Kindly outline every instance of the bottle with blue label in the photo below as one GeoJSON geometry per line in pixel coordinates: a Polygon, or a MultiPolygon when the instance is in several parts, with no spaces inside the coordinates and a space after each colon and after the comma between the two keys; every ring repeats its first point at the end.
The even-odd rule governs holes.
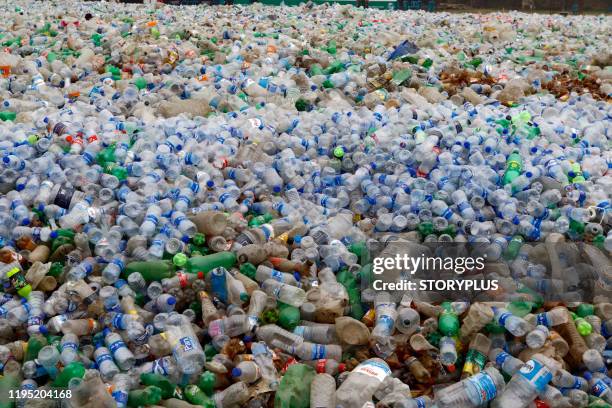
{"type": "Polygon", "coordinates": [[[474,408],[479,407],[493,400],[504,391],[505,383],[502,374],[494,367],[489,367],[479,373],[447,387],[437,392],[435,402],[439,408],[474,408]]]}
{"type": "Polygon", "coordinates": [[[206,359],[206,357],[197,337],[194,332],[188,319],[183,314],[173,314],[168,317],[165,324],[165,331],[163,334],[171,347],[173,355],[179,368],[183,374],[190,375],[201,371],[206,359]]]}
{"type": "Polygon", "coordinates": [[[106,345],[112,354],[115,361],[121,370],[128,370],[133,367],[135,363],[135,359],[133,353],[127,346],[120,335],[117,333],[110,331],[110,329],[104,329],[105,337],[105,341],[106,345]]]}
{"type": "Polygon", "coordinates": [[[548,360],[546,357],[536,354],[532,359],[528,361],[513,375],[504,392],[492,402],[491,408],[525,408],[541,393],[545,391],[546,387],[553,377],[553,372],[544,362],[548,360]]]}
{"type": "Polygon", "coordinates": [[[375,348],[377,355],[384,358],[388,357],[395,350],[395,345],[392,337],[391,336],[393,333],[397,316],[396,304],[391,298],[390,294],[386,292],[381,292],[377,294],[375,304],[375,325],[371,336],[376,342],[375,348]]]}

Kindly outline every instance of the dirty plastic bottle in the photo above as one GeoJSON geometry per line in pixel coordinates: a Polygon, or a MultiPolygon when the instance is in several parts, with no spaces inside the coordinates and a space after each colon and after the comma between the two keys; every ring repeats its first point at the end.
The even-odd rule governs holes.
{"type": "Polygon", "coordinates": [[[548,367],[535,356],[531,360],[527,361],[512,377],[505,390],[493,403],[494,407],[510,406],[515,407],[526,407],[535,399],[537,395],[544,392],[548,383],[552,380],[553,374],[548,367]]]}
{"type": "Polygon", "coordinates": [[[460,382],[445,388],[436,393],[436,406],[443,407],[461,406],[470,407],[477,407],[495,399],[496,397],[504,392],[505,383],[502,376],[497,369],[493,367],[489,367],[483,371],[460,382]]]}
{"type": "Polygon", "coordinates": [[[353,407],[363,405],[364,401],[370,401],[374,393],[387,376],[391,375],[391,370],[384,360],[378,358],[374,358],[365,361],[358,365],[348,376],[336,391],[336,403],[338,407],[353,407]]]}

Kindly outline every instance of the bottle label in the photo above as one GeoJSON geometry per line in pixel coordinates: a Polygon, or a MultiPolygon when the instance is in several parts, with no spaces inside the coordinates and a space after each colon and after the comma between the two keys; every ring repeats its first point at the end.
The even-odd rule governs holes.
{"type": "Polygon", "coordinates": [[[224,333],[221,327],[221,320],[215,320],[217,321],[212,321],[209,325],[208,329],[208,333],[212,339],[224,333]]]}
{"type": "Polygon", "coordinates": [[[180,287],[183,288],[185,288],[188,284],[188,278],[186,274],[182,273],[178,273],[177,275],[180,287]]]}
{"type": "Polygon", "coordinates": [[[539,393],[543,392],[547,384],[551,381],[552,377],[552,373],[542,364],[536,360],[530,360],[525,363],[525,365],[519,370],[518,374],[522,376],[531,383],[533,384],[538,392],[539,393]]]}
{"type": "Polygon", "coordinates": [[[114,362],[110,354],[102,354],[95,358],[96,363],[98,366],[99,367],[101,366],[103,362],[108,361],[114,362]]]}
{"type": "Polygon", "coordinates": [[[571,388],[576,389],[582,389],[584,382],[585,381],[581,378],[576,376],[574,376],[574,383],[571,388]]]}
{"type": "Polygon", "coordinates": [[[478,401],[471,401],[476,405],[481,405],[487,402],[492,400],[496,397],[497,393],[497,389],[495,384],[493,380],[489,374],[483,372],[470,377],[466,380],[474,386],[477,391],[478,401]]]}
{"type": "Polygon", "coordinates": [[[65,342],[67,343],[63,343],[61,346],[62,351],[67,349],[71,349],[77,352],[78,346],[76,343],[72,342],[65,342]]]}
{"type": "Polygon", "coordinates": [[[381,383],[388,375],[392,374],[390,368],[385,364],[378,361],[370,360],[360,364],[355,368],[353,372],[365,374],[369,376],[378,379],[381,383]]]}
{"type": "Polygon", "coordinates": [[[126,347],[125,343],[121,340],[119,340],[109,345],[109,350],[114,354],[121,348],[126,347]]]}
{"type": "Polygon", "coordinates": [[[189,337],[184,337],[179,340],[179,343],[183,346],[183,350],[186,352],[193,350],[194,348],[193,340],[189,337]]]}
{"type": "Polygon", "coordinates": [[[605,383],[603,380],[599,379],[598,381],[594,383],[591,389],[592,389],[592,393],[597,397],[601,397],[609,388],[605,383]]]}
{"type": "Polygon", "coordinates": [[[496,364],[500,367],[502,367],[505,362],[510,356],[507,352],[502,351],[496,358],[495,360],[496,364]]]}
{"type": "Polygon", "coordinates": [[[313,344],[311,352],[311,360],[316,360],[324,358],[326,355],[326,349],[325,345],[317,344],[313,344]]]}
{"type": "Polygon", "coordinates": [[[466,361],[464,365],[463,372],[472,375],[479,373],[484,367],[488,358],[484,354],[477,350],[472,349],[467,352],[466,361]]]}
{"type": "Polygon", "coordinates": [[[426,403],[424,399],[421,397],[417,397],[419,398],[414,399],[414,401],[416,404],[417,408],[426,408],[426,403]]]}
{"type": "Polygon", "coordinates": [[[550,323],[547,316],[547,313],[541,313],[536,315],[536,319],[537,325],[541,325],[551,328],[550,323]]]}
{"type": "Polygon", "coordinates": [[[283,282],[283,273],[279,271],[272,269],[271,276],[271,278],[276,280],[280,282],[283,282]]]}
{"type": "Polygon", "coordinates": [[[501,326],[505,326],[505,323],[508,318],[512,316],[512,314],[508,312],[504,312],[499,316],[498,321],[501,326]]]}
{"type": "Polygon", "coordinates": [[[152,362],[151,373],[159,374],[160,375],[167,376],[168,372],[166,368],[165,360],[163,357],[152,362]]]}
{"type": "Polygon", "coordinates": [[[118,406],[126,406],[127,404],[128,398],[128,394],[122,391],[113,391],[111,395],[115,400],[116,401],[118,406]]]}
{"type": "Polygon", "coordinates": [[[117,313],[113,318],[112,323],[113,327],[114,327],[120,330],[125,330],[125,328],[123,324],[123,318],[125,315],[121,313],[117,313]]]}

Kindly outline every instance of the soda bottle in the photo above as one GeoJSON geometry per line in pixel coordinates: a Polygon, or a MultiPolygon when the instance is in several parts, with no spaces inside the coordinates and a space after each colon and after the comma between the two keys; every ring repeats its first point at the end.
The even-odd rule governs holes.
{"type": "Polygon", "coordinates": [[[465,358],[465,363],[464,363],[462,376],[465,377],[473,375],[483,370],[484,369],[491,344],[491,340],[481,333],[477,333],[472,339],[469,344],[468,351],[465,358]]]}

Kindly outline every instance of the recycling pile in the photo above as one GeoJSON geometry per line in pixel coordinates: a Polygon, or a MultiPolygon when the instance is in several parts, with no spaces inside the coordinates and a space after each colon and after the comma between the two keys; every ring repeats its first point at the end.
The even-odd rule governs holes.
{"type": "Polygon", "coordinates": [[[489,403],[496,408],[612,407],[612,318],[611,207],[612,67],[610,17],[498,13],[482,15],[367,10],[338,5],[198,7],[104,3],[2,1],[0,28],[0,274],[0,407],[76,407],[346,407],[477,407],[489,403]],[[527,277],[532,287],[514,286],[523,294],[511,302],[425,302],[407,293],[397,299],[385,291],[363,296],[364,282],[371,280],[371,247],[398,239],[407,244],[477,242],[489,246],[490,261],[507,262],[504,289],[527,277]],[[543,296],[551,286],[580,292],[584,272],[597,276],[598,293],[583,301],[557,302],[543,296]],[[540,272],[552,266],[569,278],[546,279],[540,272]],[[540,251],[564,242],[573,247],[568,251],[540,251]]]}

